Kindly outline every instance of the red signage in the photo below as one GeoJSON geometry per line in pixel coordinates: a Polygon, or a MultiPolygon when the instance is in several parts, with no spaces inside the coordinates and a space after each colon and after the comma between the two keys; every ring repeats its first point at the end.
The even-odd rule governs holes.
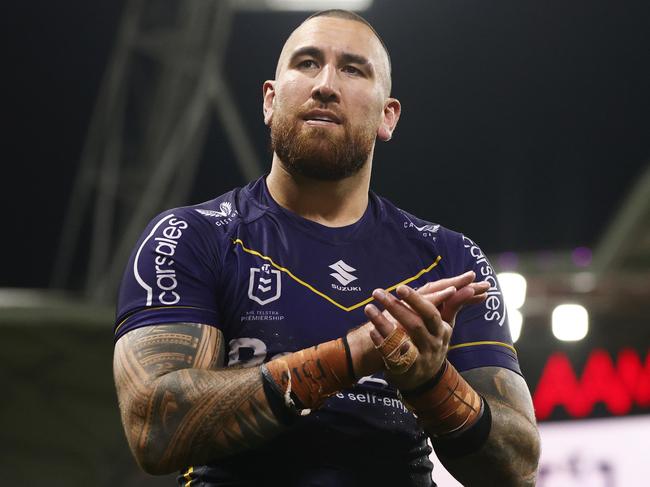
{"type": "Polygon", "coordinates": [[[589,356],[581,376],[578,378],[572,365],[566,354],[558,352],[550,356],[545,366],[533,397],[537,418],[541,420],[547,419],[557,406],[561,406],[571,417],[580,418],[589,416],[597,402],[603,403],[609,412],[614,415],[623,415],[630,412],[633,406],[650,409],[650,351],[646,354],[645,365],[637,352],[631,349],[624,349],[619,352],[615,365],[607,351],[597,348],[589,356]]]}

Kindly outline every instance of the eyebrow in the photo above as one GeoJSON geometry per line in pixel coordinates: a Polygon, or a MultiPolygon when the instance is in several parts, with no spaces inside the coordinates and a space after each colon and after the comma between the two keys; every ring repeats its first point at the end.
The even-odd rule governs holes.
{"type": "MultiPolygon", "coordinates": [[[[310,56],[315,58],[321,62],[324,58],[324,53],[320,48],[313,46],[305,46],[294,51],[289,60],[289,65],[293,64],[297,58],[304,56],[310,56]]],[[[352,63],[353,64],[358,64],[367,67],[374,74],[374,70],[372,64],[366,57],[358,54],[343,51],[338,60],[344,64],[352,63]]]]}

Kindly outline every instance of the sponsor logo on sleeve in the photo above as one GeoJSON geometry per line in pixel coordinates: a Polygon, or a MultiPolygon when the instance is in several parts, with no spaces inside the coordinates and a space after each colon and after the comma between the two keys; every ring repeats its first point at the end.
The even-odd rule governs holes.
{"type": "Polygon", "coordinates": [[[476,266],[477,280],[482,280],[487,282],[491,285],[487,293],[487,298],[484,304],[486,311],[483,317],[488,321],[498,321],[499,326],[502,326],[506,317],[503,297],[497,281],[496,275],[487,258],[477,244],[467,237],[463,236],[463,243],[464,247],[475,260],[476,266]]]}
{"type": "Polygon", "coordinates": [[[403,227],[406,229],[413,228],[419,232],[425,238],[430,238],[434,241],[438,240],[437,239],[437,234],[441,224],[427,224],[419,226],[414,223],[406,214],[402,215],[407,219],[403,223],[403,227]]]}
{"type": "Polygon", "coordinates": [[[133,271],[137,282],[146,292],[146,306],[151,306],[153,302],[154,292],[161,305],[172,305],[178,303],[181,299],[180,295],[176,290],[178,286],[174,257],[183,231],[189,227],[187,222],[171,214],[163,218],[156,224],[137,250],[133,266],[133,271]],[[151,285],[144,280],[138,269],[140,256],[144,247],[152,238],[155,243],[155,257],[153,261],[155,282],[151,285]]]}
{"type": "Polygon", "coordinates": [[[281,272],[275,269],[271,269],[270,264],[265,264],[258,268],[250,268],[250,273],[248,293],[248,297],[261,305],[265,305],[279,299],[281,295],[281,272]]]}
{"type": "Polygon", "coordinates": [[[228,225],[227,224],[233,221],[234,217],[238,215],[237,211],[232,208],[232,203],[225,201],[227,202],[221,202],[218,210],[196,209],[197,212],[205,216],[209,217],[218,218],[214,223],[218,226],[228,225]]]}

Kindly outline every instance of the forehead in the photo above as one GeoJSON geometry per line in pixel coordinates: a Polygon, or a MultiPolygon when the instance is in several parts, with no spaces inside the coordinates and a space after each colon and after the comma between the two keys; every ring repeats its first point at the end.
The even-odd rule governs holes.
{"type": "Polygon", "coordinates": [[[383,47],[371,29],[364,24],[353,20],[330,17],[316,17],[305,22],[292,32],[284,46],[277,67],[278,74],[286,65],[292,53],[305,46],[313,46],[321,49],[326,53],[340,53],[345,52],[364,56],[378,69],[388,69],[383,67],[387,62],[383,47]]]}

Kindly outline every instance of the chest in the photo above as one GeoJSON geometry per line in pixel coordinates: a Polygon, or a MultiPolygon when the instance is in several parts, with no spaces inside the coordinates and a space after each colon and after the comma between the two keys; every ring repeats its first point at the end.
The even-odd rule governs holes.
{"type": "Polygon", "coordinates": [[[403,282],[415,287],[441,277],[440,259],[434,249],[414,245],[399,235],[384,235],[380,238],[368,239],[336,245],[301,234],[253,231],[243,228],[233,240],[225,255],[223,279],[219,302],[224,332],[228,345],[228,365],[257,365],[274,357],[342,336],[348,331],[366,322],[363,307],[372,301],[371,292],[376,288],[393,289],[403,282]]]}

